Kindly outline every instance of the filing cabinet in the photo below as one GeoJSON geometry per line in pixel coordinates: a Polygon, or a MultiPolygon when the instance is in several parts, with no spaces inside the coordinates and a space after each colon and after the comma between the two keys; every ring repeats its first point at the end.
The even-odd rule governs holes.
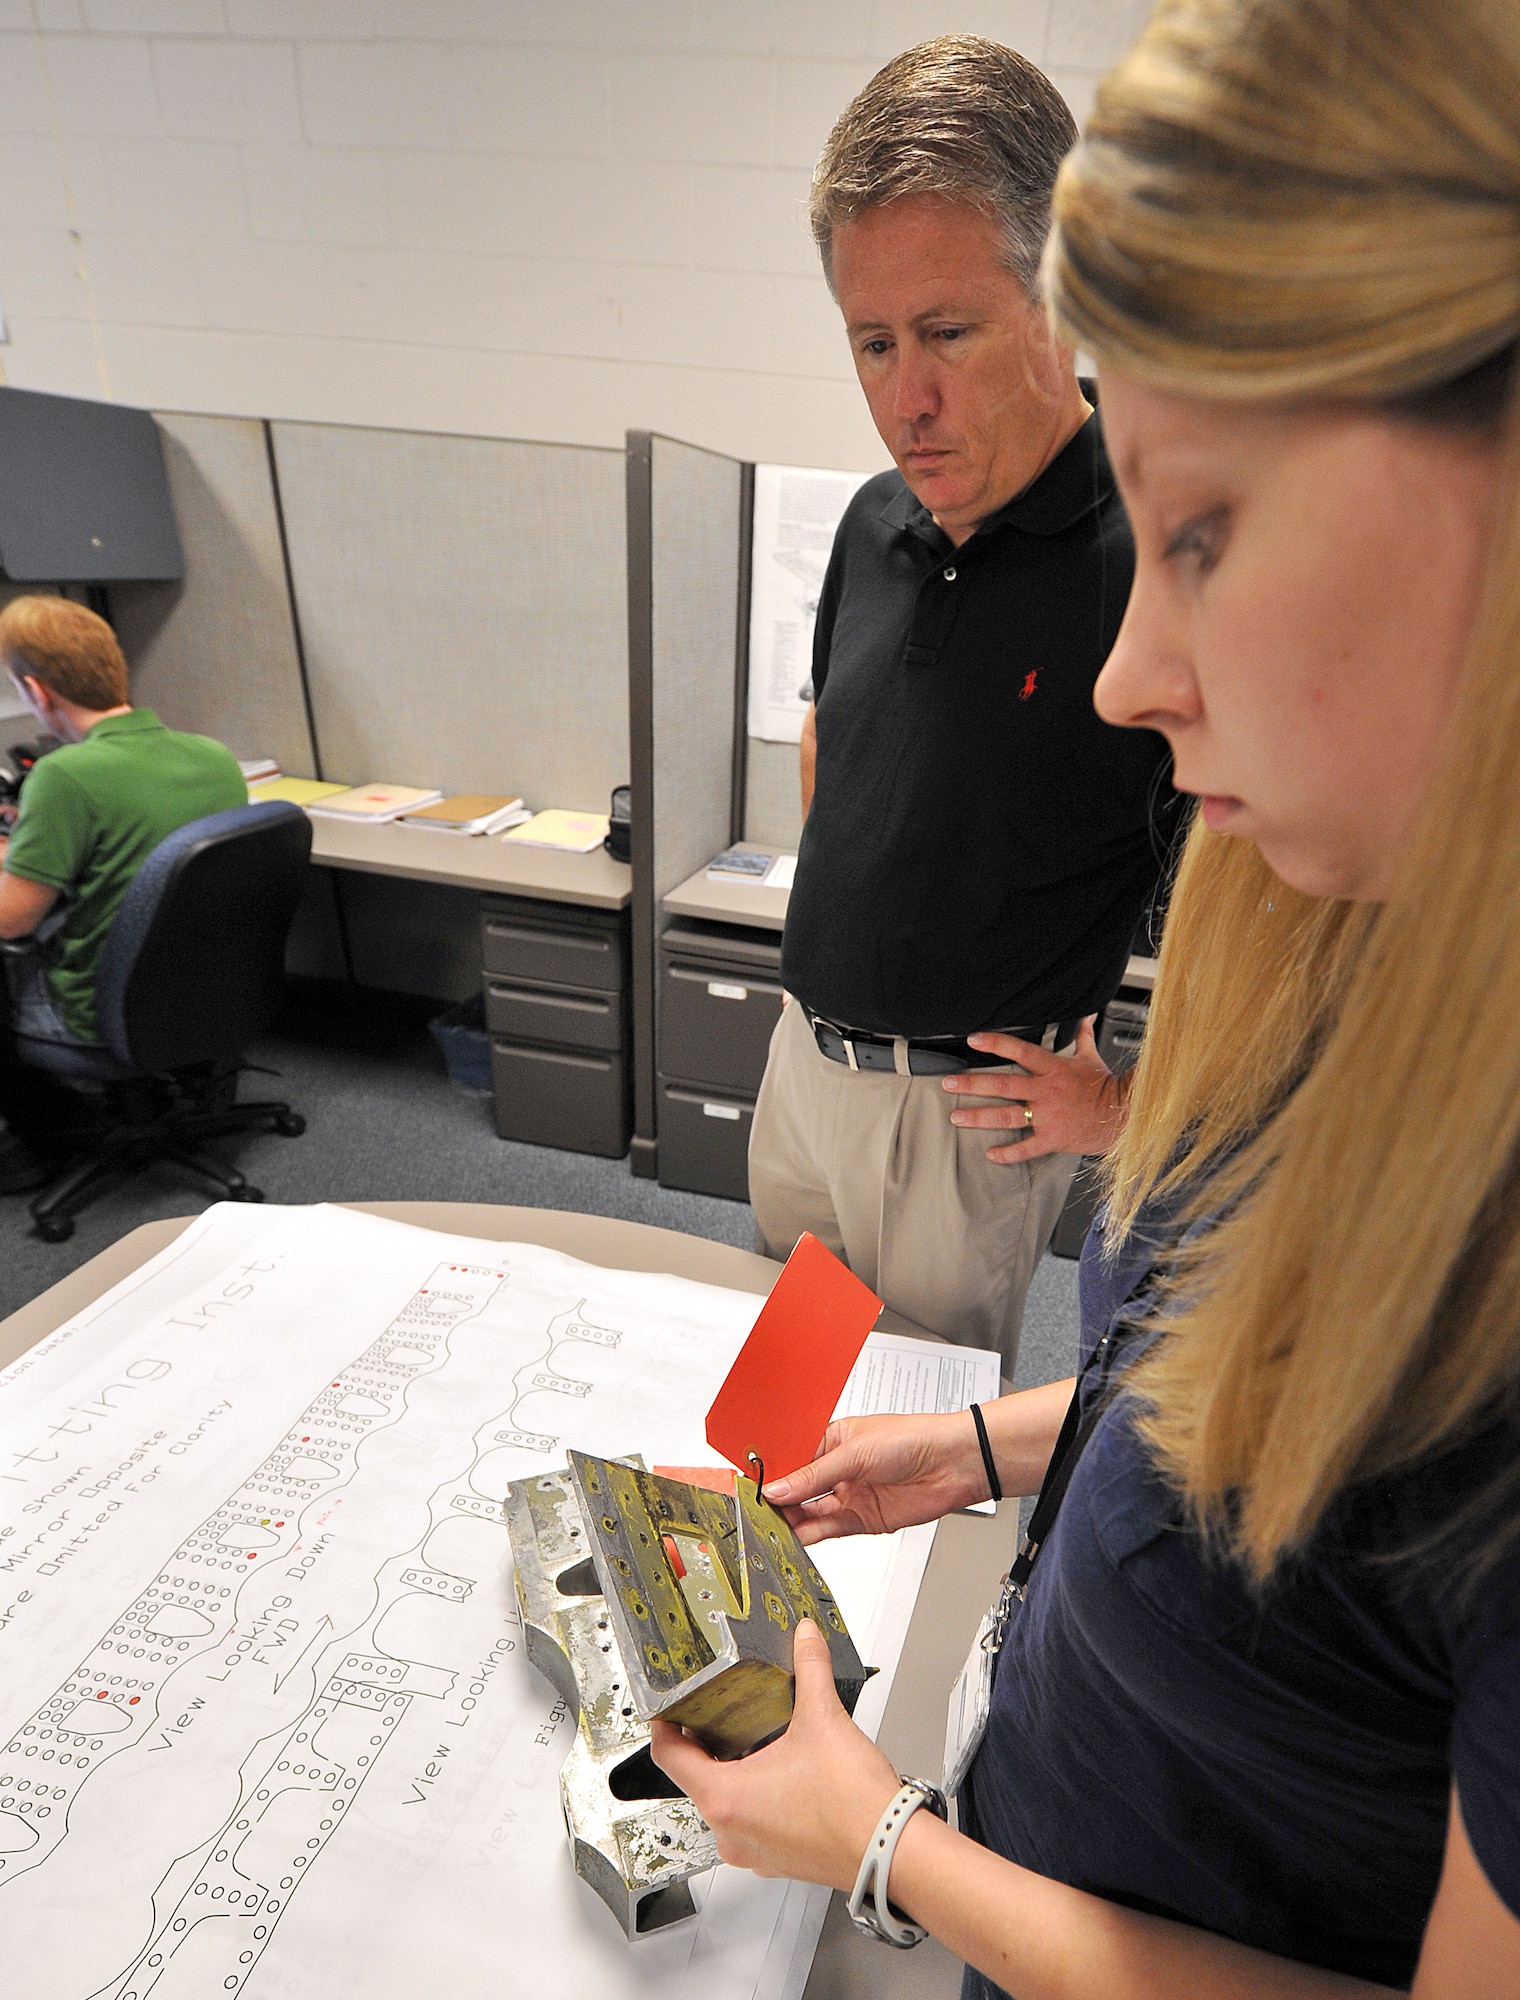
{"type": "Polygon", "coordinates": [[[495,897],[481,903],[481,937],[484,1004],[490,1036],[496,1127],[502,1137],[614,1157],[627,1152],[631,1127],[631,1075],[628,1015],[628,926],[626,913],[495,897]]]}
{"type": "Polygon", "coordinates": [[[669,924],[661,939],[658,1009],[659,1177],[662,1185],[748,1200],[747,1154],[755,1100],[764,1072],[772,1032],[781,1013],[780,938],[775,932],[691,919],[669,924]]]}

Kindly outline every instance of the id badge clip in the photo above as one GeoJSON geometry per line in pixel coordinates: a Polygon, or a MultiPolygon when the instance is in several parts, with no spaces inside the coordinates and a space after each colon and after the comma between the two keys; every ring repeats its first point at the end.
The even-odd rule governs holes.
{"type": "Polygon", "coordinates": [[[983,1617],[960,1674],[952,1690],[948,1707],[942,1788],[948,1796],[958,1793],[986,1734],[997,1658],[1019,1590],[1011,1575],[1004,1582],[996,1602],[983,1617]]]}

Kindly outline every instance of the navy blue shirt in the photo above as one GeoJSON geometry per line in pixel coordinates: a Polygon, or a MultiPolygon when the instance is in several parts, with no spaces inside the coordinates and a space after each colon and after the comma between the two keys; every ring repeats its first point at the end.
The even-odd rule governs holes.
{"type": "MultiPolygon", "coordinates": [[[[970,1830],[990,1848],[1028,1868],[1117,1902],[1200,1926],[1283,1957],[1402,1988],[1411,1981],[1441,1867],[1453,1779],[1473,1851],[1498,1896],[1520,1916],[1520,1549],[1514,1544],[1464,1592],[1457,1562],[1408,1552],[1520,1459],[1514,1423],[1499,1420],[1430,1463],[1347,1491],[1291,1568],[1259,1595],[1233,1564],[1209,1557],[1133,1432],[1131,1405],[1120,1395],[1101,1418],[1077,1469],[1000,1658],[988,1735],[968,1782],[970,1830]]],[[[1106,1266],[1090,1237],[1082,1268],[1085,1402],[1144,1348],[1151,1257],[1160,1228],[1153,1216],[1149,1235],[1106,1266]]],[[[998,1991],[968,1972],[967,1999],[998,1991]]],[[[1514,1516],[1513,1497],[1478,1533],[1514,1516]]]]}

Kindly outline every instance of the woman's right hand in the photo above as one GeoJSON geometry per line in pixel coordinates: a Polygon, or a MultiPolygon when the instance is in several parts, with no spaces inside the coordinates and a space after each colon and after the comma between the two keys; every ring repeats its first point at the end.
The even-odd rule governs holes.
{"type": "MultiPolygon", "coordinates": [[[[765,1482],[765,1497],[780,1509],[805,1545],[848,1534],[883,1533],[933,1520],[988,1499],[988,1477],[970,1411],[942,1415],[874,1416],[835,1421],[827,1428],[815,1460],[784,1478],[765,1482]]],[[[1071,1378],[1002,1396],[981,1406],[1003,1494],[1010,1498],[1039,1492],[1075,1383],[1071,1378]]]]}
{"type": "Polygon", "coordinates": [[[987,1482],[972,1417],[965,1411],[951,1415],[875,1416],[845,1419],[829,1424],[815,1460],[785,1478],[766,1481],[764,1496],[782,1512],[804,1545],[854,1533],[878,1534],[929,1521],[987,1498],[987,1482]]]}

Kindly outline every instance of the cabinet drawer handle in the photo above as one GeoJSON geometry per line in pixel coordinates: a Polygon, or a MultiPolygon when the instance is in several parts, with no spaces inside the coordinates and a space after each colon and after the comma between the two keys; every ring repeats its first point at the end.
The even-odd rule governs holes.
{"type": "Polygon", "coordinates": [[[743,985],[725,982],[713,981],[707,984],[707,992],[712,997],[733,1001],[745,1001],[748,997],[748,988],[743,985]]]}
{"type": "Polygon", "coordinates": [[[738,1123],[741,1116],[740,1106],[704,1101],[702,1108],[704,1116],[738,1123]]]}

